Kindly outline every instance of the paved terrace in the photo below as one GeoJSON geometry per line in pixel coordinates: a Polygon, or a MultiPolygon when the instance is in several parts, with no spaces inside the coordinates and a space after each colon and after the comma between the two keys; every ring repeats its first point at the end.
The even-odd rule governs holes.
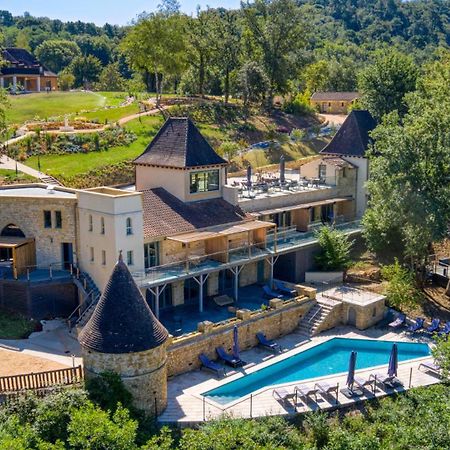
{"type": "MultiPolygon", "coordinates": [[[[405,333],[396,333],[385,329],[373,328],[362,332],[350,327],[339,327],[308,340],[295,333],[286,336],[277,340],[285,350],[284,354],[275,356],[262,349],[256,348],[242,352],[242,358],[249,363],[240,372],[229,370],[226,379],[218,380],[209,371],[196,371],[177,376],[168,382],[168,407],[158,419],[160,423],[172,424],[176,423],[181,426],[192,425],[225,415],[246,418],[273,415],[291,415],[320,409],[329,410],[377,397],[382,397],[390,393],[399,392],[409,389],[411,373],[411,387],[431,385],[439,382],[439,378],[429,372],[418,371],[419,362],[432,361],[432,357],[428,357],[399,363],[398,376],[404,386],[386,391],[377,386],[375,394],[366,390],[363,395],[348,398],[340,392],[338,406],[333,398],[325,400],[318,394],[317,404],[313,399],[305,405],[303,399],[294,406],[293,402],[281,404],[272,397],[273,386],[252,397],[252,405],[250,401],[250,396],[242,397],[243,401],[232,402],[230,407],[219,405],[211,400],[204,402],[201,393],[231,381],[241,376],[241,373],[250,373],[272,363],[291,356],[334,337],[377,339],[396,341],[416,341],[429,342],[426,338],[413,338],[405,333]]],[[[341,375],[309,379],[301,382],[313,386],[319,380],[325,380],[331,384],[339,383],[340,389],[345,388],[347,373],[341,375]]],[[[387,365],[372,369],[357,370],[356,373],[367,379],[371,373],[387,370],[387,365]]],[[[300,383],[283,384],[289,391],[293,391],[295,385],[300,383]]]]}

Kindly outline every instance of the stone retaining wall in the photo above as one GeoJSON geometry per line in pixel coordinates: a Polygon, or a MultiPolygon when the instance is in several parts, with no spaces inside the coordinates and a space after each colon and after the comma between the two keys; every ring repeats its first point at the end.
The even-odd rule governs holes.
{"type": "Polygon", "coordinates": [[[270,303],[270,308],[256,311],[238,310],[235,317],[223,323],[215,324],[208,322],[201,323],[199,327],[201,331],[182,337],[174,339],[168,349],[167,372],[169,377],[200,368],[199,354],[204,353],[211,359],[216,359],[215,347],[222,346],[230,353],[233,342],[233,329],[235,324],[239,326],[239,344],[242,351],[257,346],[256,332],[263,331],[270,340],[293,332],[297,327],[299,322],[316,302],[315,297],[315,290],[310,288],[303,288],[304,292],[301,296],[289,301],[285,301],[273,299],[270,303]]]}

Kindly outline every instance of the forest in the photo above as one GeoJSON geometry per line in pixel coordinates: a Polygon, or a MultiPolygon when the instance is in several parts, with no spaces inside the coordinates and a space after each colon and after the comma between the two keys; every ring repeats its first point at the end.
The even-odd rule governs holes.
{"type": "Polygon", "coordinates": [[[418,67],[435,59],[450,44],[450,2],[437,0],[419,0],[404,2],[400,0],[280,0],[269,2],[264,0],[246,1],[236,10],[206,8],[189,17],[181,13],[177,0],[163,0],[155,12],[141,14],[124,27],[106,23],[102,26],[81,22],[65,22],[30,15],[14,16],[7,11],[0,11],[1,45],[28,48],[51,70],[60,74],[60,88],[96,87],[100,90],[128,90],[132,92],[145,88],[158,93],[169,92],[192,95],[221,95],[228,101],[229,96],[238,95],[249,101],[271,98],[276,94],[297,94],[325,90],[355,90],[358,86],[358,73],[373,61],[381,50],[392,49],[409,56],[418,67]]]}

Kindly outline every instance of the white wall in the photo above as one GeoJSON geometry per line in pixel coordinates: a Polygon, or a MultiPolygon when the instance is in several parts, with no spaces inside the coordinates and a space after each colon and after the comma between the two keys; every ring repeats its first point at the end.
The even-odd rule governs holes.
{"type": "Polygon", "coordinates": [[[139,191],[161,187],[182,201],[188,202],[222,197],[222,190],[225,180],[225,168],[222,166],[203,167],[194,169],[179,169],[137,165],[136,168],[136,190],[139,191]],[[216,170],[219,169],[219,190],[215,191],[190,194],[190,173],[199,172],[210,170],[216,170]]]}
{"type": "MultiPolygon", "coordinates": [[[[78,213],[80,250],[79,260],[80,268],[91,276],[100,290],[103,290],[118,259],[119,251],[122,251],[125,263],[127,263],[127,251],[133,251],[133,265],[129,266],[131,272],[144,271],[142,193],[124,193],[124,191],[117,191],[117,195],[101,193],[94,190],[78,192],[78,213]],[[131,217],[133,234],[127,236],[126,220],[131,217]],[[105,225],[105,234],[101,234],[101,221],[103,217],[105,225]],[[93,220],[93,231],[89,230],[90,215],[93,220]],[[102,260],[102,251],[106,252],[106,265],[102,260]],[[91,261],[91,246],[94,250],[94,261],[91,261]]],[[[109,193],[113,191],[108,189],[109,193]]]]}
{"type": "Polygon", "coordinates": [[[363,215],[367,207],[368,191],[367,193],[366,183],[368,179],[369,175],[369,161],[367,158],[359,157],[354,157],[346,156],[342,158],[358,167],[356,187],[355,191],[356,207],[356,215],[359,219],[363,215]]]}

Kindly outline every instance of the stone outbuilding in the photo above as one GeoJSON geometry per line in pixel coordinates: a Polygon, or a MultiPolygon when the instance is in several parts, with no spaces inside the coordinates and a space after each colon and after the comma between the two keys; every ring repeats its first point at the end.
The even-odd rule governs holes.
{"type": "Polygon", "coordinates": [[[167,406],[167,356],[168,332],[156,318],[142,296],[120,254],[119,259],[101,298],[88,322],[79,335],[86,380],[108,370],[119,374],[125,386],[132,393],[135,407],[152,414],[160,414],[167,406]]]}

